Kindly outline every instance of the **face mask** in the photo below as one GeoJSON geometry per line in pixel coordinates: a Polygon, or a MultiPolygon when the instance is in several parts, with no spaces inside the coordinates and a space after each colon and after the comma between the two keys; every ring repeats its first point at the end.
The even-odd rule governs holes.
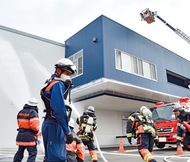
{"type": "Polygon", "coordinates": [[[61,74],[60,78],[61,78],[62,81],[71,80],[71,76],[65,75],[66,74],[61,74]]]}

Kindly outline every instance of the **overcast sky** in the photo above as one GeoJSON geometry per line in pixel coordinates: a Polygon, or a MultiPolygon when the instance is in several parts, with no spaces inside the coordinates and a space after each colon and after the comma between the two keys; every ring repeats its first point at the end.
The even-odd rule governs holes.
{"type": "Polygon", "coordinates": [[[171,26],[180,28],[185,33],[190,36],[190,20],[189,16],[190,0],[0,0],[0,25],[1,25],[15,29],[32,34],[49,39],[62,43],[67,39],[101,15],[104,15],[113,20],[123,25],[157,43],[185,58],[190,60],[190,45],[185,41],[174,33],[174,32],[158,19],[152,24],[148,24],[141,20],[139,13],[146,8],[150,8],[151,11],[157,11],[158,15],[168,22],[171,26]]]}

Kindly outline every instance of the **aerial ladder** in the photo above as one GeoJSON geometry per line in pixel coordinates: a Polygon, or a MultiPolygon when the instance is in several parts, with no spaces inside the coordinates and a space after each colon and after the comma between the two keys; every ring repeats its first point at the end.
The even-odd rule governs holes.
{"type": "Polygon", "coordinates": [[[150,24],[154,22],[155,22],[155,17],[156,17],[160,20],[167,26],[172,30],[179,36],[183,39],[188,43],[190,44],[190,37],[181,30],[179,28],[175,28],[173,27],[158,15],[157,14],[156,10],[155,12],[150,11],[149,8],[147,8],[140,13],[141,19],[142,20],[146,21],[149,25],[150,24]]]}

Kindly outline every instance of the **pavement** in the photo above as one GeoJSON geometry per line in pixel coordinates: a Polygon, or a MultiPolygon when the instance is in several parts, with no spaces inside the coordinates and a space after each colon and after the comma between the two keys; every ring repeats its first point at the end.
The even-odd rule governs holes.
{"type": "MultiPolygon", "coordinates": [[[[135,162],[143,162],[142,158],[140,156],[136,147],[134,146],[127,146],[129,147],[124,147],[124,152],[119,152],[119,149],[117,148],[105,148],[101,149],[101,152],[97,151],[98,153],[98,158],[99,158],[98,162],[128,162],[126,161],[135,162]]],[[[190,162],[190,161],[187,160],[190,158],[190,154],[189,152],[185,152],[185,154],[181,155],[175,155],[176,149],[177,148],[170,147],[163,149],[159,149],[155,148],[153,152],[156,160],[158,161],[156,162],[190,162]]],[[[15,148],[0,148],[0,162],[11,162],[13,161],[13,157],[15,153],[17,150],[16,146],[15,148]]],[[[38,153],[36,162],[43,162],[44,153],[42,148],[38,147],[38,153]]],[[[86,149],[85,158],[85,162],[91,162],[91,160],[87,150],[86,149]]],[[[27,151],[25,151],[23,162],[26,162],[27,158],[27,151]]]]}

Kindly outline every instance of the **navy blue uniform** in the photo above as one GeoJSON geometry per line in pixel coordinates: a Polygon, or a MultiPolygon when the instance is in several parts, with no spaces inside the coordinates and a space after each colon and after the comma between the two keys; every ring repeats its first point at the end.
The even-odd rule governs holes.
{"type": "MultiPolygon", "coordinates": [[[[55,80],[54,84],[52,81],[52,84],[47,91],[45,90],[43,95],[45,95],[49,100],[48,105],[45,101],[46,109],[47,113],[42,126],[42,134],[44,143],[45,153],[45,162],[66,162],[66,135],[70,133],[71,133],[71,131],[68,125],[69,118],[68,117],[65,104],[64,97],[66,90],[66,86],[65,88],[64,82],[55,79],[55,80]]],[[[56,77],[55,73],[52,77],[56,77]]]]}
{"type": "Polygon", "coordinates": [[[16,139],[16,143],[19,147],[18,150],[15,155],[14,158],[13,162],[21,162],[24,156],[24,152],[26,148],[29,154],[27,161],[28,162],[34,162],[36,158],[37,154],[37,138],[39,129],[39,125],[40,123],[36,106],[30,106],[26,104],[25,104],[22,110],[18,113],[17,117],[18,129],[18,133],[16,139]]]}

